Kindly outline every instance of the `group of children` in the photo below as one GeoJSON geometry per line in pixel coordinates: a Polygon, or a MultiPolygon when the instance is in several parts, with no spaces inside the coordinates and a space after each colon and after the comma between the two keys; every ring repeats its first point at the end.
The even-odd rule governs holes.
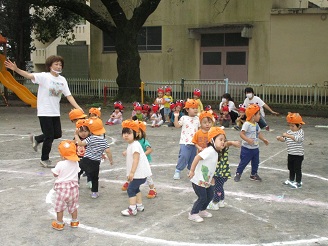
{"type": "MultiPolygon", "coordinates": [[[[173,178],[177,180],[181,178],[181,172],[187,167],[189,171],[188,176],[191,180],[193,189],[198,198],[188,216],[189,221],[200,222],[213,215],[206,210],[216,210],[225,206],[224,184],[231,176],[228,158],[228,150],[230,146],[241,147],[240,160],[234,178],[234,182],[239,182],[246,166],[251,162],[251,169],[250,180],[257,181],[263,181],[258,174],[259,160],[259,139],[268,145],[269,141],[263,137],[259,123],[261,119],[260,106],[256,104],[251,104],[245,108],[246,120],[240,116],[234,119],[238,122],[239,117],[243,122],[240,132],[242,143],[238,141],[228,141],[224,129],[215,125],[215,116],[210,110],[199,112],[199,102],[195,99],[189,99],[185,102],[175,102],[176,106],[186,111],[186,115],[181,115],[179,110],[173,111],[173,127],[182,128],[179,142],[180,148],[177,164],[173,178]]],[[[69,115],[71,120],[76,123],[76,131],[73,141],[66,140],[60,143],[59,149],[62,159],[52,171],[57,179],[55,183],[56,197],[55,210],[57,214],[57,221],[52,222],[52,227],[57,230],[62,230],[64,226],[63,219],[63,211],[67,208],[72,217],[71,226],[76,228],[79,223],[77,218],[78,198],[78,180],[84,170],[91,185],[91,197],[96,199],[99,195],[98,190],[99,166],[105,152],[111,164],[113,164],[112,156],[105,135],[105,131],[100,116],[100,109],[92,108],[89,112],[89,118],[79,109],[72,110],[69,115]]],[[[126,158],[126,170],[127,182],[123,184],[122,190],[126,190],[129,198],[129,207],[120,213],[125,216],[135,215],[140,211],[144,210],[141,193],[140,186],[146,182],[149,186],[148,198],[154,198],[157,194],[152,177],[150,165],[152,148],[146,138],[146,125],[138,115],[142,106],[135,104],[137,108],[135,118],[121,122],[122,126],[122,136],[128,145],[127,150],[122,153],[126,158]]],[[[287,122],[291,128],[276,139],[287,144],[289,177],[284,183],[292,188],[302,188],[302,175],[301,168],[304,155],[303,143],[304,137],[302,117],[296,113],[288,113],[287,122]]],[[[160,101],[152,106],[161,114],[160,101]]],[[[117,102],[117,110],[123,108],[122,104],[117,102]]],[[[163,108],[165,104],[162,100],[163,108]]]]}

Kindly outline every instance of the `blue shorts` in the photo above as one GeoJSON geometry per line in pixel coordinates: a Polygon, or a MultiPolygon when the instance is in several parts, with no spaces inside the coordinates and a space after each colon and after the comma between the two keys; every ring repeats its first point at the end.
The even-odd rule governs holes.
{"type": "Polygon", "coordinates": [[[142,178],[144,179],[133,179],[129,184],[127,191],[129,198],[134,197],[140,192],[140,186],[146,182],[146,178],[142,178]]]}

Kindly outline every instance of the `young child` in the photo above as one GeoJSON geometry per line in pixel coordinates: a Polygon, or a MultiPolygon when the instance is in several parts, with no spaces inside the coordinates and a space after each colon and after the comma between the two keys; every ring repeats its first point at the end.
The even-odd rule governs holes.
{"type": "Polygon", "coordinates": [[[100,107],[98,108],[93,107],[89,109],[89,118],[93,118],[95,117],[97,118],[101,118],[101,109],[100,107]]]}
{"type": "Polygon", "coordinates": [[[197,101],[198,105],[198,116],[203,110],[203,105],[200,99],[201,95],[201,93],[200,89],[194,89],[193,95],[193,99],[197,101]]]}
{"type": "MultiPolygon", "coordinates": [[[[76,128],[81,141],[85,140],[86,138],[90,136],[90,131],[86,125],[86,120],[82,119],[81,119],[76,122],[76,128]]],[[[76,151],[77,155],[80,159],[84,157],[86,149],[86,146],[78,146],[76,143],[76,151]]],[[[86,172],[85,175],[86,177],[87,175],[87,185],[91,190],[92,186],[92,183],[90,177],[86,172]]],[[[78,175],[78,179],[80,182],[80,179],[81,175],[86,171],[82,169],[81,169],[78,175]]],[[[73,140],[76,141],[76,139],[73,140]]]]}
{"type": "Polygon", "coordinates": [[[144,207],[142,203],[142,195],[140,190],[140,186],[146,182],[147,177],[152,175],[149,163],[145,153],[142,148],[142,147],[138,141],[139,123],[136,121],[126,120],[122,122],[122,137],[128,144],[126,152],[126,170],[127,180],[129,183],[127,191],[129,198],[129,205],[128,209],[122,210],[121,213],[122,215],[127,216],[136,215],[138,211],[143,211],[144,207]]]}
{"type": "Polygon", "coordinates": [[[85,170],[89,176],[91,180],[92,184],[91,193],[92,191],[91,198],[99,198],[98,188],[99,186],[99,168],[104,150],[109,160],[111,165],[113,165],[113,161],[111,152],[107,141],[104,135],[106,131],[103,126],[102,122],[100,118],[91,118],[85,121],[85,125],[90,129],[91,135],[82,141],[81,140],[78,134],[77,130],[75,134],[75,139],[78,146],[86,146],[86,151],[84,157],[80,161],[81,169],[85,170]]]}
{"type": "Polygon", "coordinates": [[[164,117],[163,121],[166,122],[164,121],[170,122],[169,114],[171,110],[170,109],[170,105],[173,101],[173,99],[171,95],[172,89],[171,87],[167,86],[165,88],[165,95],[163,97],[165,102],[164,105],[164,117]]]}
{"type": "Polygon", "coordinates": [[[288,113],[286,119],[290,129],[286,132],[281,135],[283,136],[277,136],[277,140],[282,142],[286,142],[288,155],[287,162],[289,173],[289,178],[283,184],[288,185],[292,188],[302,188],[302,162],[304,159],[304,149],[303,145],[304,139],[304,132],[301,126],[305,124],[303,121],[301,116],[297,113],[288,113]],[[294,180],[296,176],[296,181],[294,180]]]}
{"type": "Polygon", "coordinates": [[[223,106],[221,109],[222,114],[221,115],[219,119],[220,125],[226,128],[229,128],[230,127],[231,117],[229,113],[229,107],[227,106],[223,106]]]}
{"type": "Polygon", "coordinates": [[[193,137],[192,141],[195,145],[199,153],[208,147],[208,132],[210,129],[214,124],[214,120],[212,114],[208,111],[203,111],[199,116],[200,125],[200,129],[197,131],[193,137]]]}
{"type": "Polygon", "coordinates": [[[182,106],[181,102],[177,101],[175,104],[171,104],[171,110],[172,110],[170,114],[170,122],[168,126],[170,127],[174,127],[174,117],[175,119],[174,113],[177,112],[178,114],[178,122],[183,115],[184,115],[182,111],[182,106]]]}
{"type": "Polygon", "coordinates": [[[165,120],[164,113],[164,106],[165,102],[164,95],[164,89],[162,88],[158,88],[157,93],[158,93],[157,97],[154,102],[153,104],[158,105],[159,109],[159,111],[162,116],[163,121],[165,120]]]}
{"type": "Polygon", "coordinates": [[[269,111],[273,114],[275,115],[279,115],[279,113],[272,110],[266,103],[262,101],[262,99],[254,95],[254,92],[252,88],[250,87],[246,87],[245,90],[246,99],[244,101],[243,105],[246,109],[249,105],[255,104],[259,106],[260,108],[260,113],[261,117],[258,123],[260,128],[265,128],[268,132],[270,129],[265,120],[265,113],[263,108],[267,109],[269,111]]]}
{"type": "Polygon", "coordinates": [[[195,157],[192,163],[188,176],[191,178],[192,186],[198,198],[194,204],[192,209],[189,214],[188,219],[195,222],[202,222],[204,218],[209,218],[213,215],[205,210],[212,199],[214,194],[212,183],[212,181],[215,171],[217,162],[221,159],[222,154],[225,150],[225,139],[226,141],[225,133],[223,129],[219,127],[212,127],[208,133],[208,140],[209,146],[206,148],[195,157]]]}
{"type": "Polygon", "coordinates": [[[149,105],[147,104],[143,104],[142,107],[142,112],[144,116],[144,120],[147,121],[150,119],[150,115],[151,109],[149,105]]]}
{"type": "Polygon", "coordinates": [[[64,224],[63,220],[64,210],[68,207],[68,211],[71,215],[72,219],[70,225],[74,228],[78,227],[79,223],[77,218],[78,212],[77,210],[79,206],[78,202],[79,198],[78,179],[78,173],[80,169],[78,163],[79,159],[76,153],[76,147],[73,141],[64,140],[59,143],[58,149],[62,159],[62,161],[59,161],[55,167],[51,169],[53,174],[56,179],[54,186],[54,190],[56,191],[56,195],[55,210],[57,214],[57,220],[52,222],[52,228],[60,231],[64,229],[64,224]]]}
{"type": "Polygon", "coordinates": [[[177,180],[181,178],[180,175],[181,171],[187,166],[189,171],[191,164],[193,160],[196,155],[197,150],[192,140],[193,137],[200,125],[199,119],[197,115],[198,111],[198,105],[197,101],[193,99],[189,99],[185,104],[185,108],[188,114],[183,116],[178,121],[179,113],[177,112],[174,113],[174,127],[178,128],[182,127],[179,144],[180,144],[180,147],[178,160],[173,178],[173,179],[177,180]]]}
{"type": "Polygon", "coordinates": [[[204,110],[209,112],[213,115],[214,119],[215,122],[213,123],[215,124],[216,121],[217,123],[219,119],[219,117],[212,109],[211,105],[207,105],[204,109],[204,110]]]}
{"type": "Polygon", "coordinates": [[[145,118],[142,112],[142,106],[139,104],[137,104],[134,108],[135,113],[133,117],[132,115],[132,120],[135,120],[144,121],[144,117],[145,118]]]}
{"type": "Polygon", "coordinates": [[[80,119],[85,119],[87,117],[81,109],[72,109],[69,113],[69,119],[72,120],[70,121],[74,123],[80,119]]]}
{"type": "MultiPolygon", "coordinates": [[[[152,159],[151,155],[152,149],[150,144],[146,138],[146,126],[145,122],[140,122],[139,120],[139,137],[140,139],[138,140],[142,147],[145,153],[149,163],[151,163],[152,159]]],[[[152,177],[153,176],[149,176],[146,181],[150,188],[147,198],[152,199],[150,198],[155,198],[157,194],[152,177]]],[[[127,190],[129,184],[128,180],[122,187],[122,190],[125,191],[127,190]]]]}
{"type": "Polygon", "coordinates": [[[250,161],[252,167],[251,171],[250,180],[255,181],[263,181],[258,174],[259,158],[259,139],[263,141],[267,145],[269,144],[268,140],[262,135],[261,130],[257,122],[259,121],[261,116],[260,113],[260,107],[255,104],[250,104],[246,109],[246,121],[243,125],[240,134],[241,139],[242,137],[242,144],[240,156],[240,161],[234,179],[235,182],[239,182],[242,174],[245,168],[250,161]]]}
{"type": "Polygon", "coordinates": [[[109,125],[121,124],[123,120],[123,115],[121,111],[124,108],[122,104],[117,102],[115,102],[114,105],[114,110],[107,122],[104,124],[109,125]]]}
{"type": "Polygon", "coordinates": [[[160,127],[163,123],[162,115],[158,112],[159,107],[158,106],[158,105],[153,104],[152,107],[152,112],[150,120],[152,121],[151,127],[160,127]]]}
{"type": "Polygon", "coordinates": [[[234,128],[239,131],[241,130],[243,124],[246,120],[246,116],[245,111],[246,111],[245,106],[244,108],[242,104],[240,106],[239,104],[238,116],[236,120],[236,126],[234,128]]]}
{"type": "Polygon", "coordinates": [[[217,210],[226,206],[224,201],[225,197],[224,187],[223,187],[225,182],[231,177],[231,173],[228,158],[228,151],[230,146],[238,147],[239,149],[240,145],[240,141],[226,141],[225,144],[225,151],[222,155],[221,159],[218,161],[215,172],[214,177],[214,194],[213,199],[209,204],[207,208],[207,209],[212,210],[217,210]]]}

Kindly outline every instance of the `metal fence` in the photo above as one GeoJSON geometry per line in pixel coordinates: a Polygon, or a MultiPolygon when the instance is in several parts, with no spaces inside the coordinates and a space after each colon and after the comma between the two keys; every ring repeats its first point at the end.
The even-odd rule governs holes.
{"type": "MultiPolygon", "coordinates": [[[[226,91],[231,94],[236,104],[243,102],[245,97],[244,91],[245,87],[252,87],[255,93],[264,101],[269,104],[281,104],[304,105],[327,105],[328,101],[328,86],[312,85],[299,85],[277,84],[258,84],[247,82],[237,82],[225,80],[186,80],[182,79],[181,81],[161,81],[145,82],[144,91],[144,95],[156,99],[158,87],[172,86],[172,97],[175,99],[181,99],[192,98],[193,91],[196,87],[202,91],[201,101],[214,102],[221,101],[221,97],[226,91]]],[[[76,97],[93,97],[100,98],[117,96],[118,91],[118,85],[114,80],[92,79],[78,79],[68,78],[68,83],[72,94],[76,97]]],[[[28,88],[32,93],[36,94],[38,85],[33,84],[30,80],[23,79],[16,79],[28,88]]],[[[2,83],[0,89],[3,89],[2,83]]]]}

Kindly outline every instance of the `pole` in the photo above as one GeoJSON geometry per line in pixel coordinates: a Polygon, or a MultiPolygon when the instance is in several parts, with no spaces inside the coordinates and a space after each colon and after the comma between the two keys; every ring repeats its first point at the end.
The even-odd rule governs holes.
{"type": "Polygon", "coordinates": [[[180,98],[182,99],[186,98],[184,96],[184,83],[185,81],[182,77],[181,82],[181,93],[180,98]]]}
{"type": "Polygon", "coordinates": [[[109,87],[105,86],[104,87],[104,99],[103,106],[106,106],[107,102],[107,88],[109,87]]]}
{"type": "Polygon", "coordinates": [[[144,87],[145,83],[143,82],[141,82],[140,91],[141,89],[141,103],[144,104],[144,87]]]}
{"type": "Polygon", "coordinates": [[[225,85],[225,93],[228,93],[228,82],[229,82],[228,78],[226,78],[224,79],[225,85]]]}

